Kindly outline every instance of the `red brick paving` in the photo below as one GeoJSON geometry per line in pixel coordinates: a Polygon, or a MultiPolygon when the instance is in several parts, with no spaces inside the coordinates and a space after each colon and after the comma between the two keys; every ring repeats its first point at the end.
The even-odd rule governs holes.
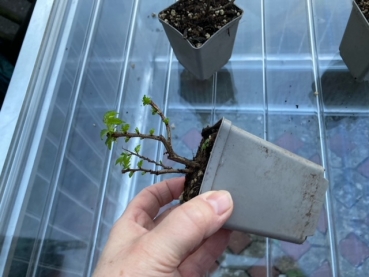
{"type": "Polygon", "coordinates": [[[281,246],[284,252],[294,259],[296,261],[300,259],[306,252],[308,252],[311,247],[310,243],[307,241],[306,241],[302,244],[301,245],[287,242],[281,242],[281,246]]]}
{"type": "Polygon", "coordinates": [[[191,129],[190,131],[185,134],[182,138],[182,140],[186,145],[189,149],[196,151],[201,141],[202,137],[200,132],[196,129],[191,129]]]}
{"type": "Polygon", "coordinates": [[[238,231],[233,231],[231,235],[230,241],[228,245],[228,247],[234,254],[238,254],[240,253],[251,244],[252,240],[249,235],[238,231]]]}
{"type": "Polygon", "coordinates": [[[327,232],[328,226],[326,211],[324,207],[323,207],[320,215],[317,228],[319,231],[320,232],[324,234],[327,232]]]}
{"type": "Polygon", "coordinates": [[[275,143],[276,144],[281,147],[291,152],[296,153],[296,151],[300,149],[304,144],[300,139],[293,135],[288,133],[286,133],[280,137],[275,143]]]}
{"type": "Polygon", "coordinates": [[[361,265],[369,256],[369,249],[368,245],[361,241],[357,235],[351,232],[348,236],[339,243],[339,250],[342,256],[351,264],[356,267],[361,265]]]}
{"type": "Polygon", "coordinates": [[[364,176],[368,178],[369,178],[369,156],[367,159],[358,166],[357,171],[364,176]]]}
{"type": "Polygon", "coordinates": [[[310,277],[333,277],[330,265],[326,260],[317,270],[312,273],[310,277]]]}

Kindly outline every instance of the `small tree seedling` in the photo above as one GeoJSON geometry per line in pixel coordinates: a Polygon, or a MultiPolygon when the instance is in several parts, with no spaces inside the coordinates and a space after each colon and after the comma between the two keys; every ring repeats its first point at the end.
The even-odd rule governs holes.
{"type": "Polygon", "coordinates": [[[105,123],[106,129],[101,130],[101,138],[105,139],[105,143],[110,150],[113,144],[118,139],[123,137],[127,143],[132,138],[136,138],[154,140],[161,142],[165,148],[168,159],[179,163],[185,165],[185,169],[174,168],[164,165],[161,161],[159,162],[144,156],[140,153],[141,149],[141,145],[139,144],[132,150],[124,148],[122,153],[115,162],[123,167],[122,173],[128,173],[131,178],[135,172],[140,172],[143,174],[149,173],[158,175],[162,174],[177,173],[189,173],[201,167],[196,161],[187,159],[179,155],[173,150],[172,141],[171,128],[169,124],[170,120],[165,116],[160,108],[154,103],[150,97],[144,96],[142,100],[143,105],[151,107],[153,115],[159,115],[166,128],[166,136],[155,134],[155,130],[151,129],[148,134],[143,133],[136,127],[133,132],[130,132],[130,124],[117,117],[119,112],[113,111],[108,111],[104,116],[103,122],[105,123]],[[145,162],[158,166],[159,170],[153,170],[145,167],[145,162]],[[132,165],[131,160],[134,155],[140,160],[136,165],[132,165]]]}
{"type": "Polygon", "coordinates": [[[147,173],[157,175],[173,173],[185,174],[185,188],[181,198],[182,201],[186,201],[198,195],[210,156],[220,124],[219,122],[213,126],[204,128],[201,133],[202,137],[198,150],[195,156],[192,160],[186,158],[179,155],[174,151],[172,143],[172,132],[169,118],[165,116],[162,110],[154,103],[150,97],[144,96],[142,100],[143,105],[151,107],[151,111],[153,115],[158,115],[165,126],[165,136],[160,134],[154,129],[150,129],[149,133],[145,133],[137,127],[132,130],[130,124],[119,118],[117,111],[108,111],[104,116],[104,121],[106,128],[101,131],[101,138],[105,139],[105,143],[110,150],[114,142],[122,138],[125,142],[129,142],[133,138],[138,138],[141,140],[152,140],[161,142],[165,149],[165,154],[169,160],[185,165],[185,168],[175,168],[165,165],[160,159],[159,161],[145,156],[141,153],[141,144],[137,144],[131,149],[123,147],[123,151],[116,161],[116,164],[122,166],[122,173],[128,173],[131,178],[137,171],[143,175],[147,173]],[[132,163],[132,157],[139,158],[137,163],[132,163]],[[156,169],[152,169],[147,166],[150,164],[156,166],[156,169]]]}

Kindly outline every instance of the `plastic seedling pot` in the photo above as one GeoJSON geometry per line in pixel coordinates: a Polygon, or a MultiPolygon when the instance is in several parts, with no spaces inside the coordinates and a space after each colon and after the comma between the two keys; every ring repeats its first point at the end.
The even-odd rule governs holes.
{"type": "MultiPolygon", "coordinates": [[[[239,22],[244,11],[240,9],[240,16],[234,19],[220,29],[205,42],[201,47],[197,48],[191,44],[188,40],[184,39],[183,34],[169,24],[164,21],[159,17],[159,19],[163,26],[172,48],[179,62],[199,80],[204,80],[209,78],[227,63],[231,56],[238,27],[239,22]]],[[[159,14],[171,7],[174,4],[159,13],[159,14]]]]}
{"type": "Polygon", "coordinates": [[[353,0],[353,6],[341,43],[339,48],[341,57],[347,66],[352,76],[358,81],[362,81],[369,80],[369,24],[357,4],[353,0]]]}
{"type": "Polygon", "coordinates": [[[231,217],[223,227],[226,228],[296,243],[303,243],[308,236],[314,235],[329,182],[324,178],[324,168],[271,143],[253,135],[235,126],[228,120],[222,119],[221,123],[206,170],[200,191],[202,193],[212,190],[226,190],[231,193],[234,203],[234,210],[231,217]]]}

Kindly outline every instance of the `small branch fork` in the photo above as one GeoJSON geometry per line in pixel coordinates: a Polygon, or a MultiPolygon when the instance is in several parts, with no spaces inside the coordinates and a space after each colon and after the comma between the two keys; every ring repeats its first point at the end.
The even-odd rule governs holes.
{"type": "Polygon", "coordinates": [[[133,169],[123,169],[122,171],[123,175],[124,173],[133,172],[141,172],[148,173],[156,175],[159,175],[173,173],[183,173],[185,174],[193,172],[189,169],[174,169],[171,167],[165,166],[164,164],[160,163],[157,162],[139,154],[124,148],[123,149],[123,150],[132,155],[136,156],[141,159],[154,164],[163,168],[162,170],[153,170],[140,167],[141,168],[133,169]]]}
{"type": "Polygon", "coordinates": [[[116,132],[110,135],[114,138],[124,137],[125,138],[134,138],[149,139],[159,141],[163,144],[166,150],[168,155],[168,159],[188,166],[193,168],[197,168],[201,166],[197,163],[197,162],[189,160],[176,154],[169,143],[165,137],[161,135],[157,136],[155,135],[151,135],[132,133],[127,132],[127,133],[116,132]]]}
{"type": "Polygon", "coordinates": [[[135,172],[139,171],[159,175],[159,174],[174,173],[187,173],[192,172],[194,168],[199,168],[200,164],[192,160],[187,159],[175,153],[172,146],[172,140],[171,129],[169,124],[169,120],[164,114],[160,108],[150,99],[150,102],[145,104],[151,106],[154,113],[157,113],[160,117],[166,128],[167,138],[162,135],[153,135],[143,134],[138,132],[134,133],[128,132],[115,132],[110,134],[110,137],[116,139],[120,137],[128,138],[132,138],[149,139],[159,141],[164,145],[168,159],[185,165],[187,169],[174,169],[170,167],[166,166],[151,159],[143,156],[135,152],[125,149],[123,150],[130,154],[138,157],[141,159],[161,167],[164,169],[160,170],[153,170],[141,168],[137,169],[126,169],[122,170],[123,173],[128,172],[135,172]]]}
{"type": "Polygon", "coordinates": [[[136,156],[143,160],[148,161],[146,162],[152,163],[156,165],[164,168],[165,169],[172,169],[174,168],[170,167],[163,165],[165,164],[159,163],[151,159],[141,155],[137,153],[124,148],[122,149],[132,155],[136,156]]]}
{"type": "MultiPolygon", "coordinates": [[[[167,137],[168,146],[171,148],[172,148],[171,128],[170,128],[169,124],[169,120],[165,116],[161,109],[151,100],[149,105],[154,109],[161,118],[166,127],[167,137]]],[[[167,150],[168,152],[168,149],[167,150]]]]}

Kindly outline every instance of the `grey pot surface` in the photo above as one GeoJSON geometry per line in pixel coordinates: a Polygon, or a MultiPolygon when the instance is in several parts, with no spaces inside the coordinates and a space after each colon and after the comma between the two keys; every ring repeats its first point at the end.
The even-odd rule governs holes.
{"type": "Polygon", "coordinates": [[[347,66],[350,72],[354,78],[358,81],[364,81],[369,80],[369,24],[368,22],[355,2],[353,0],[353,6],[341,43],[339,48],[341,57],[347,66]]]}
{"type": "MultiPolygon", "coordinates": [[[[179,62],[199,80],[204,80],[209,78],[217,71],[225,65],[231,57],[239,22],[244,11],[241,9],[241,15],[224,26],[207,40],[201,47],[197,48],[192,45],[189,41],[183,38],[183,34],[169,24],[164,21],[159,17],[159,19],[163,26],[170,43],[179,62]]],[[[169,7],[163,10],[163,11],[169,8],[169,7]]]]}
{"type": "Polygon", "coordinates": [[[296,243],[301,243],[305,241],[306,237],[314,235],[328,186],[328,182],[324,177],[324,171],[323,167],[305,159],[271,143],[249,133],[235,126],[228,119],[223,119],[209,160],[200,191],[202,193],[212,190],[226,190],[230,192],[234,201],[234,211],[224,227],[226,228],[296,243]]]}

